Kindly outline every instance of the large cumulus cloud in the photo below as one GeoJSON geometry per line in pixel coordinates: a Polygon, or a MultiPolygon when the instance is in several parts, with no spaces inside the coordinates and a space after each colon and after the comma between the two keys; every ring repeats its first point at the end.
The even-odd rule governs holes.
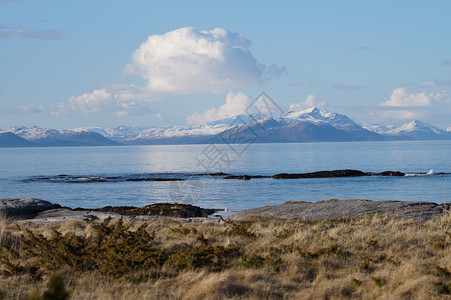
{"type": "Polygon", "coordinates": [[[250,40],[243,35],[220,28],[199,31],[192,27],[185,27],[160,35],[152,35],[132,54],[132,63],[126,67],[127,74],[137,74],[147,80],[147,86],[150,90],[161,93],[217,93],[250,86],[263,84],[263,80],[282,75],[286,72],[285,68],[280,68],[274,65],[266,66],[257,61],[249,50],[251,44],[250,40]]]}

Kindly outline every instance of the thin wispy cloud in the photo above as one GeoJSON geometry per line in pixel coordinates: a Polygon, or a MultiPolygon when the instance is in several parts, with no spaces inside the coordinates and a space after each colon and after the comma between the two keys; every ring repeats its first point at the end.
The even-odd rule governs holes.
{"type": "Polygon", "coordinates": [[[347,84],[334,84],[330,86],[332,87],[331,88],[335,90],[356,91],[359,91],[368,89],[370,88],[366,86],[347,84]]]}
{"type": "Polygon", "coordinates": [[[441,64],[442,67],[451,67],[451,59],[449,58],[448,58],[444,60],[441,64]]]}
{"type": "Polygon", "coordinates": [[[47,112],[48,110],[46,107],[42,106],[33,106],[19,105],[21,106],[17,106],[11,107],[11,109],[7,112],[17,114],[21,114],[40,113],[47,112]]]}
{"type": "Polygon", "coordinates": [[[368,51],[373,50],[376,48],[369,46],[359,46],[351,48],[352,51],[368,51]]]}
{"type": "Polygon", "coordinates": [[[61,38],[62,36],[62,32],[54,30],[32,31],[16,30],[12,30],[14,31],[0,31],[0,38],[4,39],[15,38],[37,39],[42,40],[56,40],[61,38]]]}

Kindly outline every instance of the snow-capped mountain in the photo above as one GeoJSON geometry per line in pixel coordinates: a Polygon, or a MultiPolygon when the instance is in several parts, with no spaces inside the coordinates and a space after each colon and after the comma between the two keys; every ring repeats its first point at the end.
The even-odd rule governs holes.
{"type": "Polygon", "coordinates": [[[451,127],[450,127],[446,129],[447,132],[451,132],[451,127]]]}
{"type": "Polygon", "coordinates": [[[98,133],[89,131],[66,130],[64,129],[59,130],[55,129],[40,128],[35,126],[27,127],[19,126],[21,127],[10,127],[0,132],[1,133],[11,133],[27,141],[32,145],[37,146],[97,146],[118,145],[119,143],[111,140],[98,133]]]}
{"type": "Polygon", "coordinates": [[[216,135],[234,126],[252,121],[259,118],[259,116],[244,114],[203,124],[186,127],[178,126],[157,128],[155,127],[132,127],[122,126],[115,128],[106,128],[94,127],[80,128],[76,130],[93,131],[99,133],[112,140],[127,144],[169,144],[186,143],[190,144],[195,143],[201,143],[208,142],[216,135]]]}
{"type": "Polygon", "coordinates": [[[274,117],[270,115],[256,114],[244,114],[200,125],[195,125],[188,127],[175,126],[162,128],[150,127],[135,127],[121,126],[114,128],[90,127],[58,130],[35,127],[11,127],[0,131],[0,147],[39,146],[79,146],[112,145],[192,144],[217,142],[215,143],[240,143],[244,141],[261,142],[304,142],[327,141],[409,140],[432,139],[451,139],[451,127],[445,131],[420,121],[413,121],[398,128],[382,125],[359,125],[347,116],[336,113],[328,112],[315,107],[302,111],[290,111],[281,116],[274,117]]]}
{"type": "Polygon", "coordinates": [[[150,130],[154,127],[137,127],[123,126],[124,125],[114,128],[92,127],[75,128],[73,131],[82,132],[94,132],[100,134],[105,137],[114,141],[121,142],[132,138],[138,136],[142,132],[146,130],[150,130]]]}
{"type": "Polygon", "coordinates": [[[312,108],[300,111],[290,111],[281,117],[286,120],[296,120],[309,122],[317,124],[325,123],[330,125],[336,128],[340,128],[344,129],[354,127],[355,125],[359,126],[355,122],[348,117],[337,113],[333,113],[321,110],[316,107],[312,107],[312,108]]]}
{"type": "Polygon", "coordinates": [[[314,107],[313,108],[301,111],[291,111],[279,117],[274,118],[270,117],[263,118],[233,127],[227,131],[220,134],[223,137],[228,135],[233,136],[238,136],[245,140],[255,139],[256,142],[303,142],[326,141],[348,141],[371,140],[383,140],[384,137],[376,133],[368,131],[357,124],[345,115],[327,112],[314,107]]]}
{"type": "Polygon", "coordinates": [[[422,122],[417,120],[414,120],[395,129],[386,132],[385,135],[389,136],[407,139],[423,140],[436,139],[451,139],[451,134],[448,132],[440,129],[434,126],[422,122]]]}
{"type": "MultiPolygon", "coordinates": [[[[378,134],[364,128],[345,115],[329,112],[314,107],[309,109],[301,111],[291,111],[281,117],[290,123],[291,120],[295,120],[304,122],[308,122],[316,125],[331,126],[337,130],[341,131],[342,134],[351,135],[347,140],[380,140],[384,138],[378,134]]],[[[335,139],[335,136],[331,137],[326,137],[328,141],[330,138],[335,139]]]]}
{"type": "Polygon", "coordinates": [[[384,134],[387,132],[396,128],[394,125],[375,124],[361,124],[362,127],[367,130],[378,133],[379,134],[384,134]]]}

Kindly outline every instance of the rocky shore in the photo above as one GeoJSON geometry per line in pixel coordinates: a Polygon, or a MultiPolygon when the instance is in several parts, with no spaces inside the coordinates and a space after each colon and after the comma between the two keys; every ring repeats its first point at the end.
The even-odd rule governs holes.
{"type": "Polygon", "coordinates": [[[290,201],[280,205],[267,206],[241,211],[234,214],[230,218],[235,220],[239,220],[252,215],[275,217],[285,219],[311,220],[320,219],[329,219],[361,216],[366,215],[377,215],[398,216],[404,219],[414,219],[412,220],[423,222],[450,212],[450,204],[440,204],[429,202],[387,201],[374,201],[363,199],[348,199],[344,200],[334,199],[330,200],[315,202],[300,202],[290,201]]]}
{"type": "MultiPolygon", "coordinates": [[[[280,205],[267,206],[240,211],[230,216],[231,220],[239,220],[251,216],[267,216],[285,219],[300,220],[330,219],[362,216],[367,215],[377,215],[398,216],[405,219],[412,219],[416,221],[423,222],[450,212],[450,205],[427,202],[389,201],[374,201],[363,199],[348,199],[344,200],[332,199],[316,202],[290,201],[280,205]]],[[[72,219],[104,219],[109,217],[116,219],[121,217],[134,218],[144,218],[167,217],[181,219],[205,218],[215,213],[218,209],[206,209],[187,204],[167,203],[159,203],[146,206],[140,208],[128,206],[114,207],[110,206],[96,209],[89,209],[79,208],[73,209],[54,204],[44,200],[29,198],[2,198],[0,202],[0,213],[12,220],[42,222],[51,222],[72,219]]]]}
{"type": "Polygon", "coordinates": [[[187,204],[167,203],[161,203],[153,204],[139,208],[131,206],[125,206],[97,208],[93,209],[77,208],[73,209],[49,202],[44,200],[32,198],[2,198],[0,201],[0,214],[12,220],[20,221],[51,222],[72,219],[82,220],[87,219],[91,220],[108,218],[117,219],[121,217],[138,218],[166,217],[183,219],[192,218],[205,218],[219,210],[216,209],[205,209],[195,206],[187,204]]]}

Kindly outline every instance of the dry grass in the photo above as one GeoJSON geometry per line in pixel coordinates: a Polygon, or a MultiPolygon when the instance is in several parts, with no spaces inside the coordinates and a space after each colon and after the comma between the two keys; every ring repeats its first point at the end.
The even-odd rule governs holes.
{"type": "Polygon", "coordinates": [[[50,276],[59,272],[72,299],[297,299],[340,299],[344,298],[435,299],[451,298],[451,217],[446,215],[423,224],[392,217],[368,216],[333,220],[303,221],[289,221],[263,217],[252,217],[242,221],[182,223],[162,218],[149,221],[97,222],[69,221],[45,225],[32,223],[15,224],[4,220],[0,221],[0,240],[3,248],[0,254],[0,299],[26,299],[33,290],[35,299],[45,290],[50,276]]]}

